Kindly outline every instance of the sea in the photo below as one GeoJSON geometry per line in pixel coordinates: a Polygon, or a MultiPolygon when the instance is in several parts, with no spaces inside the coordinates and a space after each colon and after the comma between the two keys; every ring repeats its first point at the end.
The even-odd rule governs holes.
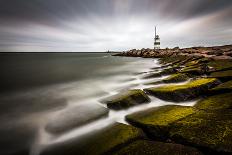
{"type": "MultiPolygon", "coordinates": [[[[165,105],[173,103],[163,101],[151,96],[151,103],[120,111],[116,111],[110,110],[109,115],[105,118],[89,123],[58,135],[52,135],[44,129],[48,122],[60,112],[64,113],[80,105],[87,104],[98,105],[107,108],[100,100],[113,95],[132,89],[142,89],[153,86],[149,83],[161,80],[167,76],[150,79],[143,79],[144,75],[154,72],[159,72],[159,69],[154,69],[160,66],[158,59],[146,58],[136,58],[111,56],[111,53],[0,53],[0,125],[0,154],[8,155],[13,154],[21,154],[39,155],[42,149],[46,148],[47,145],[51,145],[57,143],[61,143],[73,138],[87,134],[94,130],[100,130],[112,123],[117,122],[127,124],[124,118],[128,114],[153,107],[165,105]]],[[[189,102],[183,105],[191,105],[195,103],[189,102]]]]}

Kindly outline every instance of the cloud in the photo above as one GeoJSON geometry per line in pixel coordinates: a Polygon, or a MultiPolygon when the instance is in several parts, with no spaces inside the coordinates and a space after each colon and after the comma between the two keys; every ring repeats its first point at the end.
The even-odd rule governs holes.
{"type": "Polygon", "coordinates": [[[153,44],[154,30],[154,26],[158,25],[159,34],[161,35],[161,41],[162,47],[169,47],[180,46],[184,47],[198,45],[227,44],[232,39],[231,32],[231,25],[232,1],[224,0],[219,1],[205,0],[135,0],[100,0],[96,1],[90,0],[20,0],[0,0],[0,51],[82,51],[80,52],[115,50],[126,50],[132,48],[140,48],[147,47],[152,48],[153,44]]]}

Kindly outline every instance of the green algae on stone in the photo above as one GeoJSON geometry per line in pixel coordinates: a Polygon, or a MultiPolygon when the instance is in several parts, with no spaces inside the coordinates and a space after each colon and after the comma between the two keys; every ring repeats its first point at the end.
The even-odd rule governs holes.
{"type": "Polygon", "coordinates": [[[176,121],[183,118],[196,112],[196,109],[192,107],[179,106],[175,105],[167,105],[169,106],[165,106],[153,108],[143,111],[139,112],[126,116],[126,120],[130,123],[138,127],[143,129],[148,135],[152,137],[156,137],[162,139],[164,139],[168,137],[168,130],[171,124],[176,121]]]}
{"type": "Polygon", "coordinates": [[[219,110],[223,111],[230,110],[232,109],[232,93],[226,93],[224,94],[212,96],[202,100],[198,101],[196,105],[195,106],[196,108],[204,110],[219,110]]]}
{"type": "Polygon", "coordinates": [[[41,154],[42,155],[78,155],[76,154],[85,155],[101,155],[106,153],[110,153],[112,150],[125,146],[129,143],[139,139],[144,139],[144,135],[142,131],[141,130],[131,126],[118,123],[116,123],[100,130],[97,130],[90,133],[84,136],[71,139],[71,140],[62,143],[58,143],[50,146],[44,150],[41,154]]]}
{"type": "Polygon", "coordinates": [[[214,93],[220,93],[231,92],[232,90],[232,80],[227,82],[226,82],[219,85],[214,88],[213,88],[210,90],[214,93]]]}
{"type": "Polygon", "coordinates": [[[158,87],[154,87],[146,89],[143,89],[147,92],[161,99],[170,101],[174,101],[179,102],[193,99],[200,96],[207,92],[208,92],[209,89],[219,84],[219,82],[217,79],[213,78],[203,78],[195,80],[189,82],[189,83],[181,85],[171,85],[158,87]]]}
{"type": "Polygon", "coordinates": [[[209,66],[214,68],[214,70],[219,71],[225,70],[232,69],[232,60],[214,60],[216,61],[211,61],[209,62],[209,66]]]}
{"type": "Polygon", "coordinates": [[[148,96],[146,95],[144,91],[137,89],[135,90],[131,90],[124,92],[121,93],[107,98],[102,100],[101,102],[108,105],[106,106],[111,109],[118,110],[124,109],[141,104],[150,102],[150,100],[148,96]]]}
{"type": "Polygon", "coordinates": [[[206,150],[215,150],[213,151],[232,153],[232,113],[212,112],[207,112],[201,111],[189,116],[182,119],[172,124],[172,125],[169,131],[170,137],[173,140],[178,143],[187,144],[193,146],[204,148],[206,150]]]}
{"type": "Polygon", "coordinates": [[[164,83],[168,83],[179,82],[183,82],[189,79],[189,75],[188,77],[186,74],[176,73],[178,74],[174,74],[167,78],[163,80],[164,83]]]}
{"type": "Polygon", "coordinates": [[[190,147],[181,145],[179,144],[166,143],[153,141],[143,140],[138,140],[134,142],[133,142],[125,147],[114,153],[111,155],[171,155],[169,154],[176,155],[203,155],[202,153],[195,148],[190,147]]]}
{"type": "Polygon", "coordinates": [[[217,78],[221,80],[231,80],[232,78],[232,70],[228,70],[224,71],[214,72],[210,74],[210,77],[217,78]]]}

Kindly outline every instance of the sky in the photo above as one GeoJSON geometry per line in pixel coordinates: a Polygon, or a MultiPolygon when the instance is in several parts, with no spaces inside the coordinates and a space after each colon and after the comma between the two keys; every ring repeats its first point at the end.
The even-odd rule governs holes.
{"type": "Polygon", "coordinates": [[[99,52],[103,52],[108,50],[117,51],[123,51],[131,49],[153,48],[154,29],[156,25],[161,39],[161,48],[172,47],[211,46],[218,45],[231,44],[232,36],[232,0],[0,0],[0,51],[5,52],[99,52]]]}

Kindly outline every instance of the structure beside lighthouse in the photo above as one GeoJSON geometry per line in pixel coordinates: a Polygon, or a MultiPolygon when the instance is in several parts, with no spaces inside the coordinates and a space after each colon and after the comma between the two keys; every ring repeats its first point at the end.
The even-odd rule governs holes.
{"type": "Polygon", "coordinates": [[[160,49],[160,38],[158,34],[157,36],[157,30],[155,26],[155,33],[154,44],[154,48],[155,50],[160,49]]]}

